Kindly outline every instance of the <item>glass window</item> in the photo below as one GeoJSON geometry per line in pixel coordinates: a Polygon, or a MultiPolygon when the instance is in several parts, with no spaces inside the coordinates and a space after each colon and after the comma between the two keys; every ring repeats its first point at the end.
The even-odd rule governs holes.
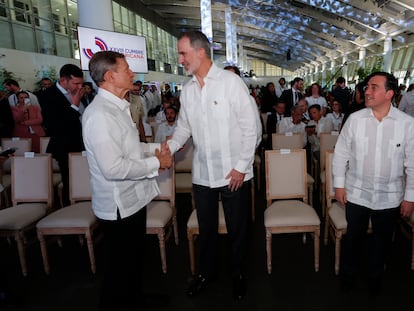
{"type": "Polygon", "coordinates": [[[142,18],[140,16],[136,15],[136,32],[138,35],[142,35],[142,18]]]}
{"type": "Polygon", "coordinates": [[[6,48],[10,48],[10,49],[14,48],[13,45],[11,30],[10,23],[6,22],[8,21],[0,20],[0,33],[2,34],[0,37],[0,46],[6,48]]]}
{"type": "Polygon", "coordinates": [[[67,36],[57,33],[55,34],[56,46],[56,54],[59,56],[70,58],[72,57],[72,49],[70,45],[70,41],[69,41],[67,36]]]}
{"type": "Polygon", "coordinates": [[[56,52],[54,46],[55,46],[53,33],[41,30],[36,30],[36,36],[38,44],[38,51],[41,53],[45,54],[56,55],[56,52]]]}
{"type": "Polygon", "coordinates": [[[15,23],[11,26],[13,27],[13,32],[14,34],[18,34],[18,36],[15,41],[15,48],[19,50],[31,52],[37,52],[35,45],[34,33],[32,27],[15,23]]]}

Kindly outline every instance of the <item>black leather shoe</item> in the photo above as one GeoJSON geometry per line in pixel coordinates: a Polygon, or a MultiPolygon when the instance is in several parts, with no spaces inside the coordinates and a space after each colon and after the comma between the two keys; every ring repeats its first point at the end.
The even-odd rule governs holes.
{"type": "Polygon", "coordinates": [[[191,281],[189,286],[186,292],[186,295],[192,297],[198,294],[206,288],[207,284],[207,278],[203,277],[200,275],[196,277],[191,281]]]}
{"type": "Polygon", "coordinates": [[[353,276],[345,274],[342,274],[340,278],[340,285],[342,292],[347,293],[349,293],[354,287],[355,283],[355,279],[353,276]]]}
{"type": "Polygon", "coordinates": [[[245,278],[241,276],[240,276],[233,279],[233,294],[235,299],[238,300],[243,300],[246,294],[246,285],[245,278]]]}

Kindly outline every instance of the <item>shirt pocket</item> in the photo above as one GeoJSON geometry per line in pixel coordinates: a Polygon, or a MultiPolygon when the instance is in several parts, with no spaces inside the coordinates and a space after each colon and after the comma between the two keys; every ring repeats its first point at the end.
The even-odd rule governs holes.
{"type": "Polygon", "coordinates": [[[403,158],[403,145],[400,140],[390,140],[388,148],[388,158],[392,160],[401,159],[403,158]]]}

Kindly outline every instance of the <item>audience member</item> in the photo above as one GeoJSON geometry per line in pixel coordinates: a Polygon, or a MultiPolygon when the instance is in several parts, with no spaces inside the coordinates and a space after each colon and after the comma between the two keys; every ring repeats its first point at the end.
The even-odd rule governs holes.
{"type": "Polygon", "coordinates": [[[229,239],[231,246],[231,266],[233,281],[233,293],[236,299],[243,299],[246,293],[245,274],[247,251],[247,234],[249,214],[249,198],[250,180],[253,176],[253,164],[256,147],[259,143],[257,110],[246,86],[241,78],[232,73],[218,68],[211,60],[211,47],[207,38],[201,31],[190,31],[181,35],[178,40],[178,48],[179,62],[184,65],[186,72],[194,76],[192,80],[185,84],[181,94],[181,106],[177,126],[171,139],[167,141],[172,153],[180,149],[191,135],[195,146],[193,161],[193,191],[199,226],[200,259],[199,274],[192,281],[187,291],[187,296],[193,296],[203,291],[216,272],[215,265],[218,237],[218,203],[221,196],[229,239]]]}
{"type": "Polygon", "coordinates": [[[165,141],[171,137],[176,126],[176,119],[178,111],[177,111],[175,107],[169,106],[164,109],[162,113],[164,113],[166,117],[166,121],[159,124],[158,124],[155,136],[154,142],[157,143],[161,143],[165,141]]]}
{"type": "Polygon", "coordinates": [[[279,99],[283,92],[283,91],[288,89],[285,78],[283,77],[281,77],[278,82],[278,83],[275,88],[276,95],[279,99]]]}
{"type": "Polygon", "coordinates": [[[349,107],[345,107],[341,105],[342,112],[343,110],[344,112],[344,116],[342,122],[342,126],[343,126],[350,114],[357,111],[362,109],[365,108],[365,102],[364,89],[366,85],[366,80],[360,82],[356,85],[352,103],[349,107]]]}
{"type": "Polygon", "coordinates": [[[284,90],[282,94],[279,99],[279,101],[283,102],[286,104],[286,108],[287,116],[290,116],[290,113],[293,106],[296,105],[303,96],[302,91],[303,93],[303,86],[304,82],[302,78],[298,77],[296,77],[292,82],[292,86],[290,89],[284,90]]]}
{"type": "Polygon", "coordinates": [[[146,138],[145,131],[143,123],[143,117],[146,121],[145,115],[146,116],[143,103],[143,99],[140,94],[142,83],[141,81],[135,81],[130,91],[126,93],[126,98],[130,104],[130,111],[132,119],[136,126],[138,130],[139,134],[139,138],[141,142],[146,142],[146,138]]]}
{"type": "Polygon", "coordinates": [[[63,187],[62,194],[62,199],[64,206],[69,205],[69,179],[68,156],[69,152],[79,152],[84,150],[82,136],[81,115],[79,111],[79,107],[81,99],[84,94],[83,81],[83,72],[78,66],[71,64],[66,64],[61,67],[59,74],[59,80],[51,87],[46,90],[42,98],[44,124],[46,127],[46,134],[51,137],[46,151],[51,154],[58,162],[62,178],[63,187]]]}
{"type": "Polygon", "coordinates": [[[334,99],[332,103],[332,112],[327,114],[326,117],[326,118],[332,122],[334,132],[335,131],[340,131],[341,128],[344,115],[342,112],[341,106],[339,102],[335,99],[334,99]]]}
{"type": "Polygon", "coordinates": [[[278,98],[275,91],[275,86],[273,82],[269,82],[268,84],[267,82],[266,88],[263,93],[261,97],[261,112],[264,113],[268,113],[272,112],[272,107],[278,102],[278,98]]]}
{"type": "Polygon", "coordinates": [[[38,99],[40,105],[41,103],[41,99],[40,99],[43,94],[46,90],[48,88],[52,86],[53,85],[53,81],[49,78],[47,77],[43,77],[40,81],[40,89],[33,93],[35,94],[38,99]]]}
{"type": "Polygon", "coordinates": [[[328,106],[327,102],[325,98],[323,95],[322,89],[318,83],[313,83],[311,86],[310,90],[311,92],[310,96],[306,97],[306,100],[309,106],[316,104],[320,105],[322,113],[322,115],[326,115],[327,106],[328,106]]]}
{"type": "Polygon", "coordinates": [[[332,121],[322,116],[321,108],[319,104],[316,104],[309,107],[309,114],[311,118],[306,128],[306,131],[308,135],[308,139],[311,145],[312,154],[314,155],[316,159],[320,160],[320,152],[319,154],[320,146],[320,133],[325,132],[330,132],[333,130],[333,126],[332,121]]]}
{"type": "Polygon", "coordinates": [[[301,109],[302,113],[302,122],[306,124],[310,121],[310,118],[308,108],[308,104],[305,98],[301,98],[298,103],[297,106],[301,109]]]}
{"type": "Polygon", "coordinates": [[[283,134],[286,133],[301,133],[303,137],[303,147],[305,148],[307,144],[307,135],[305,129],[306,125],[302,120],[302,109],[297,105],[293,107],[292,108],[291,113],[291,117],[286,117],[282,119],[279,125],[279,133],[283,134]]]}
{"type": "Polygon", "coordinates": [[[331,91],[331,96],[335,98],[341,105],[342,109],[346,111],[348,110],[351,103],[351,93],[350,89],[345,86],[346,82],[344,77],[340,77],[336,79],[335,88],[331,91]]]}
{"type": "MultiPolygon", "coordinates": [[[[4,80],[3,85],[5,88],[9,93],[9,95],[8,100],[11,107],[15,106],[18,104],[17,93],[22,91],[24,90],[20,88],[19,84],[16,80],[12,79],[8,79],[4,80]]],[[[29,95],[30,101],[32,105],[36,105],[37,106],[41,109],[38,99],[34,94],[28,91],[26,91],[29,95]]]]}
{"type": "Polygon", "coordinates": [[[410,90],[404,94],[398,106],[398,109],[414,117],[414,90],[410,90]]]}
{"type": "MultiPolygon", "coordinates": [[[[124,99],[127,92],[131,89],[134,75],[125,59],[125,55],[111,51],[102,51],[94,54],[89,63],[89,70],[92,78],[99,88],[97,96],[85,111],[82,121],[85,144],[92,181],[92,207],[102,226],[105,251],[104,277],[99,300],[99,311],[108,310],[143,310],[148,302],[143,292],[142,276],[145,262],[146,206],[160,191],[154,178],[158,173],[158,169],[169,168],[172,164],[172,157],[169,148],[159,151],[160,145],[140,143],[137,139],[138,133],[132,122],[128,102],[124,99]],[[147,157],[143,155],[148,153],[153,155],[147,157]]],[[[152,302],[160,304],[162,297],[155,297],[159,300],[152,302]]]]}
{"type": "Polygon", "coordinates": [[[12,112],[15,125],[13,132],[13,137],[27,138],[31,138],[32,142],[32,151],[39,153],[40,151],[40,137],[45,136],[45,132],[41,125],[43,121],[42,115],[39,107],[37,106],[31,105],[29,95],[26,91],[22,91],[17,93],[18,104],[12,107],[12,112]]]}
{"type": "Polygon", "coordinates": [[[271,149],[272,139],[272,134],[277,132],[277,128],[285,116],[285,112],[286,104],[283,102],[278,102],[274,104],[272,108],[272,112],[267,116],[266,132],[268,135],[267,149],[271,149]]]}
{"type": "Polygon", "coordinates": [[[347,225],[347,232],[343,238],[341,277],[341,286],[344,291],[349,291],[353,288],[358,269],[358,264],[364,249],[369,249],[368,279],[370,291],[374,294],[379,294],[382,289],[383,274],[392,245],[395,229],[400,216],[409,218],[414,208],[414,119],[410,116],[393,107],[392,100],[397,90],[397,79],[391,74],[384,72],[374,72],[367,79],[367,87],[365,91],[365,98],[366,108],[352,114],[344,125],[340,134],[334,150],[333,165],[333,172],[335,192],[335,198],[345,206],[347,225]],[[364,243],[368,228],[371,221],[372,235],[372,247],[366,247],[364,243]]]}

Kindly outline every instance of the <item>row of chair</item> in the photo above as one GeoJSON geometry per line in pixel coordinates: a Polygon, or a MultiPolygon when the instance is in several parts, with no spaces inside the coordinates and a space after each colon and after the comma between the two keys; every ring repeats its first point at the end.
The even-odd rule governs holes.
{"type": "MultiPolygon", "coordinates": [[[[53,209],[52,163],[50,154],[28,154],[24,156],[15,156],[11,158],[11,189],[13,206],[0,210],[0,236],[16,239],[21,268],[23,275],[27,275],[28,270],[26,260],[25,249],[31,237],[30,232],[36,229],[41,249],[45,272],[49,275],[50,269],[45,236],[75,235],[86,238],[92,272],[96,273],[96,268],[93,244],[94,233],[98,227],[98,222],[92,211],[91,202],[91,191],[89,170],[86,156],[82,153],[70,153],[69,157],[70,185],[69,184],[71,205],[58,209],[53,209]]],[[[166,274],[165,236],[172,224],[176,244],[178,241],[178,234],[175,209],[174,170],[170,169],[165,171],[157,177],[161,193],[147,207],[147,234],[157,234],[159,239],[162,269],[166,274]]]]}

